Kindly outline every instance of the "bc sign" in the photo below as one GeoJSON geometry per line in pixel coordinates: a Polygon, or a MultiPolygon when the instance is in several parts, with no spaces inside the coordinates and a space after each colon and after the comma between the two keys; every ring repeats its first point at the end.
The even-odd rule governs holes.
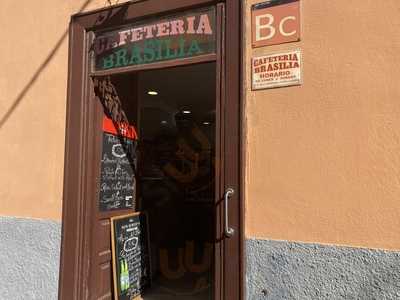
{"type": "Polygon", "coordinates": [[[252,43],[253,47],[265,46],[290,42],[297,41],[300,39],[300,0],[271,0],[266,2],[253,5],[252,8],[252,43]]]}

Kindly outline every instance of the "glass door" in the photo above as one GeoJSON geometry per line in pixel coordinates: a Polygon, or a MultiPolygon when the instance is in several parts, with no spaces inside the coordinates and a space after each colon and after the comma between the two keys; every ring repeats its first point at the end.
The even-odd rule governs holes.
{"type": "MultiPolygon", "coordinates": [[[[109,210],[99,211],[94,215],[96,224],[92,228],[92,261],[90,275],[91,288],[96,298],[104,298],[116,294],[115,279],[111,277],[112,266],[109,237],[110,218],[136,212],[146,213],[149,226],[150,271],[151,285],[142,288],[139,283],[131,283],[140,290],[143,299],[223,299],[227,287],[226,255],[232,252],[226,245],[229,208],[225,205],[229,199],[224,199],[227,162],[225,145],[227,137],[225,133],[226,111],[225,100],[226,96],[224,70],[224,4],[214,8],[197,10],[193,17],[184,16],[185,22],[177,17],[168,24],[188,24],[199,27],[193,36],[189,33],[189,50],[197,49],[199,55],[185,61],[180,57],[148,67],[139,58],[143,59],[152,53],[149,41],[141,48],[135,43],[127,44],[127,39],[133,39],[132,31],[143,30],[133,24],[127,37],[121,29],[98,35],[94,40],[95,48],[93,82],[99,120],[109,117],[114,126],[125,125],[114,133],[119,136],[132,127],[135,133],[135,153],[126,153],[127,157],[132,155],[133,159],[127,161],[134,184],[126,186],[132,187],[134,201],[130,207],[117,207],[109,210]],[[118,33],[120,44],[106,44],[106,40],[114,40],[118,33]],[[119,66],[117,62],[128,62],[128,54],[132,56],[129,61],[132,65],[119,66]],[[111,59],[114,63],[112,67],[107,67],[111,59]],[[202,49],[209,49],[204,54],[202,49]]],[[[186,43],[180,38],[179,47],[163,40],[167,50],[177,54],[184,50],[186,43]]],[[[158,50],[162,52],[161,41],[158,50]]]]}
{"type": "Polygon", "coordinates": [[[147,212],[149,217],[152,279],[152,285],[144,295],[144,299],[183,299],[188,300],[192,299],[205,300],[213,299],[215,261],[214,257],[215,230],[216,120],[216,63],[211,63],[193,65],[138,73],[138,85],[140,114],[139,129],[139,171],[140,209],[147,212]]]}

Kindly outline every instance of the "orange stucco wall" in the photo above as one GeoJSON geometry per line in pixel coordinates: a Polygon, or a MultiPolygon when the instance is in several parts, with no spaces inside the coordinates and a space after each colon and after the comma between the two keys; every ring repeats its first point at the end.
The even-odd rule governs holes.
{"type": "Polygon", "coordinates": [[[29,1],[0,0],[0,24],[2,39],[0,50],[0,145],[0,215],[42,218],[59,220],[61,217],[64,147],[68,48],[67,30],[71,15],[81,10],[88,10],[108,5],[106,0],[51,0],[29,1]]]}
{"type": "MultiPolygon", "coordinates": [[[[246,236],[272,239],[327,243],[393,249],[400,249],[400,73],[400,4],[399,0],[377,1],[372,0],[338,1],[322,1],[302,0],[302,42],[251,49],[250,32],[250,23],[246,21],[245,62],[247,92],[245,101],[246,149],[246,236]],[[250,91],[250,57],[277,51],[300,48],[303,53],[303,86],[257,91],[250,91]]],[[[250,6],[261,1],[245,1],[246,20],[250,20],[250,6]]]]}
{"type": "MultiPolygon", "coordinates": [[[[332,1],[302,0],[302,42],[252,49],[250,39],[250,6],[257,1],[248,0],[244,2],[245,22],[245,121],[245,155],[246,237],[253,237],[394,249],[400,248],[400,138],[400,84],[398,72],[400,61],[397,57],[400,49],[400,1],[388,0],[383,4],[376,0],[332,1]],[[250,58],[254,56],[294,48],[303,50],[303,86],[257,91],[250,90],[250,58]]],[[[71,14],[108,5],[106,0],[62,0],[24,1],[2,0],[0,4],[0,23],[3,39],[0,49],[0,138],[0,215],[19,216],[60,220],[61,215],[68,46],[67,28],[71,14]]]]}

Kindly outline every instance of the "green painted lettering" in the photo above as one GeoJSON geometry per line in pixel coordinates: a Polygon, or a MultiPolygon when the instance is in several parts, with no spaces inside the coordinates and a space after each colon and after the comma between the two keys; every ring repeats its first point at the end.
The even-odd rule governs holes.
{"type": "Polygon", "coordinates": [[[115,67],[126,66],[128,63],[128,61],[126,57],[127,53],[127,50],[125,49],[121,49],[115,52],[116,58],[116,62],[115,67]]]}
{"type": "Polygon", "coordinates": [[[166,39],[164,43],[165,43],[166,51],[165,59],[172,59],[176,58],[178,53],[177,54],[178,50],[179,49],[174,49],[172,54],[171,52],[171,41],[170,39],[166,39]]]}
{"type": "Polygon", "coordinates": [[[201,50],[197,40],[193,39],[195,40],[192,40],[190,47],[187,53],[187,57],[193,56],[202,53],[202,50],[201,50]]]}
{"type": "Polygon", "coordinates": [[[156,60],[161,60],[163,59],[162,54],[162,42],[159,40],[154,40],[154,42],[156,45],[156,60]]]}
{"type": "Polygon", "coordinates": [[[178,58],[191,57],[204,53],[197,39],[187,40],[182,37],[178,39],[151,39],[144,41],[143,47],[141,47],[134,45],[129,49],[120,49],[102,59],[102,69],[108,69],[130,65],[139,65],[145,63],[151,63],[155,61],[169,60],[178,58]]]}
{"type": "Polygon", "coordinates": [[[143,63],[143,60],[141,56],[141,51],[139,47],[133,46],[131,50],[131,58],[129,64],[131,65],[135,65],[143,63]]]}
{"type": "Polygon", "coordinates": [[[144,63],[148,63],[154,61],[155,57],[155,49],[154,51],[155,46],[153,40],[146,40],[145,43],[143,52],[144,54],[144,63]]]}
{"type": "Polygon", "coordinates": [[[107,69],[115,67],[114,66],[114,54],[110,54],[109,56],[103,58],[103,69],[107,69]]]}
{"type": "Polygon", "coordinates": [[[185,51],[184,53],[185,48],[185,44],[186,42],[184,38],[180,38],[179,41],[179,51],[178,55],[180,59],[181,58],[185,56],[185,51]]]}

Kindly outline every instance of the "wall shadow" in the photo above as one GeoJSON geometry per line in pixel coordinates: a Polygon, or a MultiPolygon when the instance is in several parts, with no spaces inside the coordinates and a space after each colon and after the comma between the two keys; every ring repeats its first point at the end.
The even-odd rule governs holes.
{"type": "MultiPolygon", "coordinates": [[[[20,104],[30,90],[39,78],[43,72],[52,60],[58,51],[60,50],[61,46],[67,37],[69,29],[67,28],[56,43],[55,45],[49,53],[45,60],[39,66],[23,89],[22,89],[4,115],[0,118],[0,131],[2,128],[9,119],[16,109],[20,104]]],[[[93,0],[86,0],[77,12],[81,12],[85,10],[93,0]]]]}

